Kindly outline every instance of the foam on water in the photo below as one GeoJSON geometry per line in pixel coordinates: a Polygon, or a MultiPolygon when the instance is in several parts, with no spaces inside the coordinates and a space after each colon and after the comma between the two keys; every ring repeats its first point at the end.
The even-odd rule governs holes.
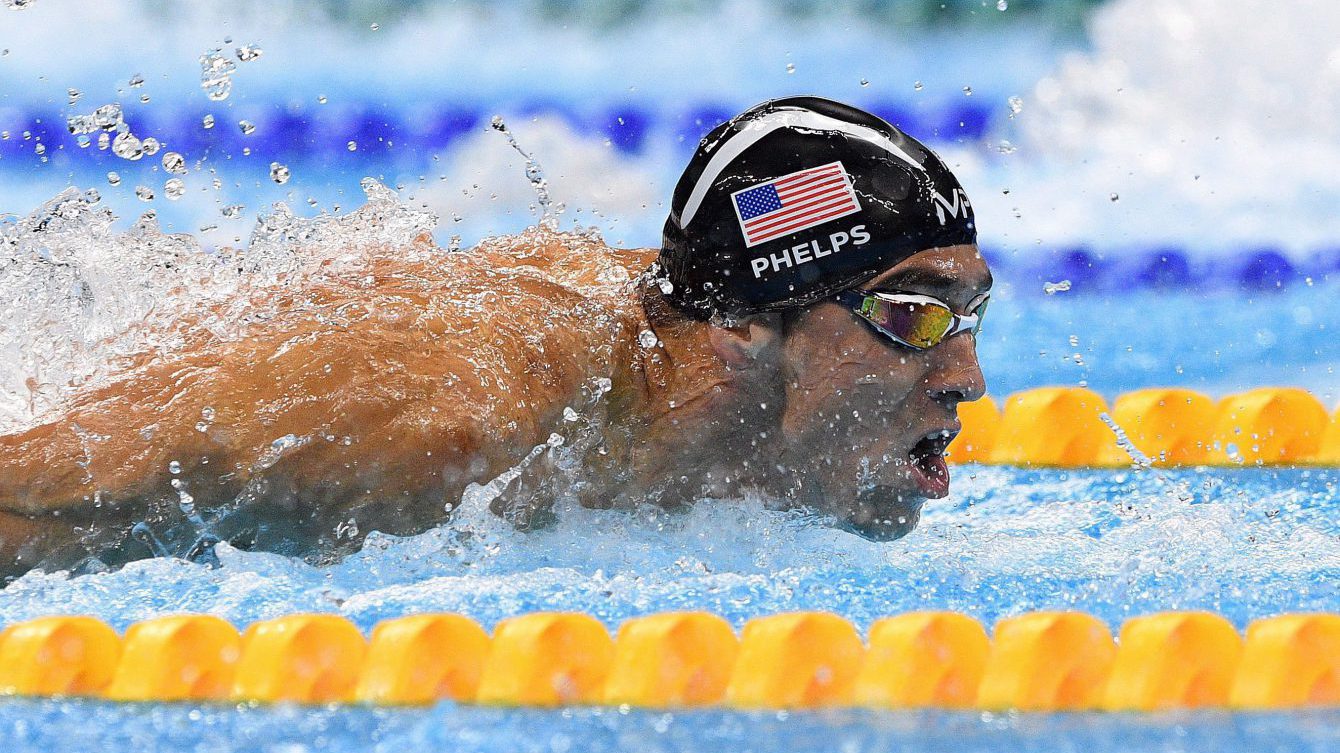
{"type": "Polygon", "coordinates": [[[1280,4],[1261,1],[1225,3],[1209,0],[1124,0],[1101,7],[1090,20],[1091,52],[1064,56],[1055,71],[1038,82],[1016,119],[1021,150],[1011,158],[1025,171],[1007,178],[1011,196],[983,195],[992,211],[981,223],[986,232],[1012,225],[1008,210],[1018,208],[1027,232],[1009,232],[1019,244],[1034,236],[1046,242],[1086,243],[1109,248],[1124,243],[1171,242],[1208,253],[1243,244],[1279,245],[1299,259],[1340,239],[1340,217],[1328,209],[1340,195],[1340,46],[1340,6],[1321,0],[1280,4]]]}
{"type": "Polygon", "coordinates": [[[918,609],[954,609],[990,622],[1033,609],[1081,609],[1117,625],[1131,615],[1167,609],[1206,609],[1222,613],[1237,624],[1280,612],[1333,609],[1340,600],[1340,526],[1336,503],[1340,474],[1332,470],[1268,470],[1100,472],[1025,471],[967,466],[959,469],[952,498],[928,504],[920,529],[899,542],[870,542],[801,513],[768,510],[762,499],[704,500],[687,512],[560,509],[557,524],[540,531],[521,534],[488,511],[484,495],[468,498],[447,525],[414,537],[370,536],[360,552],[332,565],[314,566],[289,557],[218,547],[218,569],[166,558],[134,562],[119,571],[81,576],[30,573],[0,592],[0,623],[56,612],[97,614],[118,627],[156,615],[188,611],[216,613],[238,624],[303,610],[342,613],[366,630],[379,620],[425,611],[465,612],[488,626],[508,616],[545,609],[585,610],[614,627],[631,616],[676,609],[708,609],[739,625],[752,616],[796,609],[834,610],[863,626],[880,616],[918,609]]]}

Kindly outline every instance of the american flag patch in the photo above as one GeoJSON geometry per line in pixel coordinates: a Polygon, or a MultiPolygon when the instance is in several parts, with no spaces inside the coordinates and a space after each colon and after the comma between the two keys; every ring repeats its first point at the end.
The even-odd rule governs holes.
{"type": "Polygon", "coordinates": [[[786,175],[733,193],[732,200],[747,248],[777,237],[801,231],[861,210],[849,177],[839,160],[831,163],[786,175]]]}

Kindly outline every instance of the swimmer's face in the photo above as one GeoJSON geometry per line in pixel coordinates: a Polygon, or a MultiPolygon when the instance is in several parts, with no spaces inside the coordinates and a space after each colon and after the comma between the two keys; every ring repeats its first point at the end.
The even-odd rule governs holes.
{"type": "MultiPolygon", "coordinates": [[[[960,402],[976,400],[984,394],[985,383],[976,355],[976,337],[970,331],[957,334],[928,349],[919,351],[896,343],[872,329],[847,306],[827,301],[801,312],[789,328],[784,345],[787,368],[785,409],[782,425],[787,465],[797,471],[803,487],[816,493],[823,507],[866,535],[884,539],[900,537],[916,526],[924,500],[948,495],[949,475],[942,453],[961,428],[956,411],[960,402]]],[[[961,314],[992,286],[990,273],[975,244],[921,251],[862,286],[870,291],[924,294],[941,299],[961,314]]]]}

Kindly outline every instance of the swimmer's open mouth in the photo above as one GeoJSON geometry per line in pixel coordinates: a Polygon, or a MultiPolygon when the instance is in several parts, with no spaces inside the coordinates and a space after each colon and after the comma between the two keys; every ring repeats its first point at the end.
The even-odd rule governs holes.
{"type": "Polygon", "coordinates": [[[915,444],[909,453],[911,476],[921,492],[928,498],[940,498],[946,496],[949,490],[950,475],[944,453],[957,435],[957,430],[938,429],[927,434],[915,444]]]}

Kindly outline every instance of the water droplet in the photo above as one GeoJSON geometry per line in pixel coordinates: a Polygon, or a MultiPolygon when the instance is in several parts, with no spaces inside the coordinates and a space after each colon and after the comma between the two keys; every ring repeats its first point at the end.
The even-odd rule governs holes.
{"type": "Polygon", "coordinates": [[[195,514],[195,508],[193,496],[187,492],[184,488],[178,488],[179,502],[179,507],[183,513],[189,518],[193,518],[195,514]]]}
{"type": "Polygon", "coordinates": [[[98,148],[105,151],[109,148],[111,141],[109,134],[104,132],[99,134],[98,139],[98,148]]]}
{"type": "Polygon", "coordinates": [[[249,135],[254,132],[255,126],[253,123],[247,120],[241,120],[238,124],[241,131],[244,135],[249,135]]]}
{"type": "Polygon", "coordinates": [[[1002,139],[997,146],[998,151],[1003,154],[1011,154],[1017,151],[1017,147],[1008,140],[1002,139]]]}
{"type": "Polygon", "coordinates": [[[377,31],[380,29],[380,25],[377,23],[372,23],[369,28],[373,31],[377,31]]]}
{"type": "Polygon", "coordinates": [[[183,175],[187,174],[186,164],[183,156],[179,153],[172,151],[164,152],[161,162],[163,169],[170,173],[177,175],[183,175]]]}
{"type": "Polygon", "coordinates": [[[860,86],[864,88],[864,87],[868,87],[870,83],[867,79],[863,78],[859,81],[860,86]]]}
{"type": "Polygon", "coordinates": [[[151,101],[150,95],[146,93],[140,96],[139,99],[141,102],[146,104],[151,101]]]}
{"type": "Polygon", "coordinates": [[[232,219],[239,217],[244,210],[244,205],[229,205],[224,207],[220,210],[222,215],[226,218],[232,219]]]}
{"type": "Polygon", "coordinates": [[[184,182],[179,178],[170,178],[165,182],[164,189],[164,194],[167,199],[174,201],[179,199],[185,194],[186,188],[184,182]]]}
{"type": "Polygon", "coordinates": [[[259,59],[263,54],[263,50],[258,46],[254,44],[238,46],[235,50],[235,54],[239,61],[244,62],[250,62],[259,59]]]}
{"type": "Polygon", "coordinates": [[[922,82],[918,80],[914,82],[913,87],[914,91],[921,91],[924,87],[922,82]]]}
{"type": "Polygon", "coordinates": [[[213,422],[216,415],[216,410],[209,406],[205,406],[201,412],[202,418],[206,421],[213,422]]]}
{"type": "Polygon", "coordinates": [[[141,159],[143,155],[143,150],[141,141],[128,131],[117,135],[112,144],[112,150],[114,154],[126,160],[135,161],[141,159]]]}
{"type": "Polygon", "coordinates": [[[201,56],[199,60],[201,67],[201,86],[210,100],[219,101],[226,99],[230,95],[232,86],[231,75],[236,71],[236,64],[222,53],[221,49],[216,48],[201,56]]]}
{"type": "Polygon", "coordinates": [[[46,153],[46,148],[44,144],[40,142],[37,142],[34,147],[34,150],[37,155],[42,155],[46,153]]]}
{"type": "Polygon", "coordinates": [[[499,131],[506,131],[506,126],[504,120],[501,115],[494,115],[490,121],[490,127],[499,131]]]}
{"type": "Polygon", "coordinates": [[[206,114],[202,119],[202,125],[204,129],[212,129],[215,124],[215,117],[211,114],[206,114]]]}
{"type": "Polygon", "coordinates": [[[1119,199],[1119,195],[1116,193],[1111,193],[1109,197],[1110,201],[1113,202],[1117,202],[1119,199]]]}
{"type": "Polygon", "coordinates": [[[1008,9],[1008,4],[1007,0],[997,0],[996,6],[997,10],[1003,12],[1008,9]]]}
{"type": "Polygon", "coordinates": [[[644,348],[651,348],[656,346],[659,342],[659,340],[655,333],[650,330],[644,330],[639,333],[638,338],[639,344],[644,348]]]}
{"type": "Polygon", "coordinates": [[[174,475],[180,474],[182,469],[180,464],[178,460],[173,460],[169,462],[168,468],[170,472],[174,475]]]}
{"type": "Polygon", "coordinates": [[[1010,113],[1010,117],[1012,118],[1023,110],[1023,100],[1018,96],[1012,96],[1007,99],[1008,106],[1010,113]]]}
{"type": "Polygon", "coordinates": [[[318,103],[323,105],[328,103],[328,98],[324,95],[319,95],[317,99],[318,103]]]}
{"type": "Polygon", "coordinates": [[[674,289],[674,284],[668,279],[664,278],[658,281],[658,286],[663,294],[668,295],[672,293],[674,289]]]}
{"type": "Polygon", "coordinates": [[[147,202],[154,200],[154,192],[148,186],[136,186],[135,193],[140,200],[147,202]]]}
{"type": "Polygon", "coordinates": [[[153,137],[146,137],[142,142],[142,147],[145,155],[151,156],[157,154],[161,147],[160,141],[153,137]]]}
{"type": "Polygon", "coordinates": [[[123,122],[122,110],[119,104],[114,103],[101,106],[96,109],[92,116],[97,127],[105,131],[109,131],[116,130],[123,122]]]}
{"type": "Polygon", "coordinates": [[[90,205],[99,203],[101,199],[100,192],[91,188],[85,191],[84,198],[85,202],[90,205]]]}
{"type": "Polygon", "coordinates": [[[346,146],[348,151],[352,152],[357,150],[357,143],[352,140],[348,141],[346,146]]]}
{"type": "Polygon", "coordinates": [[[1071,290],[1071,281],[1067,279],[1056,283],[1046,282],[1043,287],[1044,293],[1048,295],[1053,295],[1058,292],[1063,292],[1071,290]]]}
{"type": "Polygon", "coordinates": [[[796,69],[795,65],[792,63],[786,63],[786,72],[789,74],[794,74],[796,69]]]}
{"type": "Polygon", "coordinates": [[[965,86],[961,89],[966,96],[971,96],[973,93],[971,86],[965,86]]]}
{"type": "Polygon", "coordinates": [[[288,167],[277,162],[270,163],[270,179],[276,183],[282,185],[288,182],[290,178],[290,171],[288,167]]]}
{"type": "Polygon", "coordinates": [[[73,135],[83,135],[95,132],[99,129],[92,116],[78,115],[67,118],[67,129],[73,135]]]}
{"type": "Polygon", "coordinates": [[[71,88],[67,89],[68,105],[74,105],[82,95],[78,89],[71,88]]]}
{"type": "Polygon", "coordinates": [[[116,171],[112,171],[107,173],[107,179],[109,184],[113,186],[117,186],[121,181],[121,177],[116,171]]]}
{"type": "Polygon", "coordinates": [[[563,413],[564,420],[568,422],[575,422],[579,420],[580,416],[571,406],[564,408],[563,413]]]}

